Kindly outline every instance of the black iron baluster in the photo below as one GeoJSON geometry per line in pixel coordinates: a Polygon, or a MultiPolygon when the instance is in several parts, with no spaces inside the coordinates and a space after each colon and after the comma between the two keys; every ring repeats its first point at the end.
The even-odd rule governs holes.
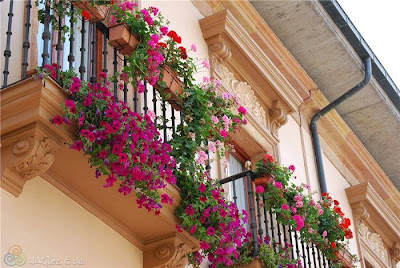
{"type": "Polygon", "coordinates": [[[252,231],[253,241],[253,245],[254,249],[253,254],[254,257],[258,256],[258,250],[257,231],[257,226],[255,217],[254,198],[253,186],[252,177],[252,173],[250,170],[247,176],[247,180],[248,186],[249,192],[248,190],[250,204],[249,208],[249,212],[251,221],[250,223],[250,227],[252,231]]]}
{"type": "Polygon", "coordinates": [[[232,182],[233,194],[233,201],[237,206],[237,199],[236,188],[235,184],[236,186],[236,181],[234,181],[232,182]]]}
{"type": "Polygon", "coordinates": [[[163,98],[162,103],[162,113],[163,127],[163,131],[164,141],[167,141],[167,128],[166,111],[166,102],[163,98]]]}
{"type": "Polygon", "coordinates": [[[180,124],[183,125],[184,123],[184,116],[183,111],[180,111],[180,124]]]}
{"type": "Polygon", "coordinates": [[[85,47],[85,35],[86,31],[85,26],[85,19],[86,18],[82,17],[82,24],[81,35],[82,35],[81,42],[81,46],[80,50],[81,54],[81,61],[79,69],[80,77],[81,81],[82,80],[84,79],[84,75],[86,71],[85,63],[84,61],[86,48],[85,47]]]}
{"type": "Polygon", "coordinates": [[[91,46],[92,44],[91,50],[92,54],[91,61],[91,70],[92,74],[90,78],[90,82],[93,84],[97,82],[96,72],[96,68],[97,60],[96,61],[97,55],[96,56],[97,46],[97,32],[96,23],[92,23],[92,39],[91,46]]]}
{"type": "Polygon", "coordinates": [[[314,267],[317,267],[316,257],[315,254],[316,256],[315,249],[315,245],[313,244],[311,244],[312,254],[313,259],[314,267]]]}
{"type": "Polygon", "coordinates": [[[263,195],[263,201],[264,205],[263,209],[264,215],[264,222],[266,234],[266,236],[270,237],[269,234],[268,218],[267,210],[265,204],[265,198],[263,195]]]}
{"type": "MultiPolygon", "coordinates": [[[[114,96],[117,101],[118,99],[118,80],[117,76],[118,68],[117,70],[118,64],[118,59],[117,50],[118,49],[114,48],[114,58],[113,62],[114,70],[114,96]]],[[[135,111],[136,113],[136,110],[135,111]]]]}
{"type": "Polygon", "coordinates": [[[331,260],[328,259],[328,267],[331,267],[332,263],[331,260]]]}
{"type": "Polygon", "coordinates": [[[172,126],[172,130],[173,136],[175,135],[176,131],[175,126],[176,128],[175,123],[175,119],[176,121],[175,115],[175,111],[173,107],[171,105],[171,116],[172,126]]]}
{"type": "MultiPolygon", "coordinates": [[[[128,99],[127,92],[128,94],[127,84],[125,80],[122,82],[124,83],[124,87],[123,91],[124,95],[124,102],[127,103],[127,97],[128,99]]],[[[124,58],[124,67],[127,66],[127,61],[125,57],[124,58]]]]}
{"type": "Polygon", "coordinates": [[[106,73],[107,75],[108,69],[107,65],[108,47],[108,39],[107,41],[108,36],[107,32],[104,32],[103,35],[103,49],[102,53],[103,57],[103,65],[102,72],[106,73]]]}
{"type": "Polygon", "coordinates": [[[4,53],[5,61],[5,65],[3,73],[4,75],[3,84],[3,88],[7,86],[8,82],[9,68],[9,60],[11,56],[11,52],[10,47],[12,31],[12,26],[13,8],[13,4],[14,4],[13,0],[10,0],[10,3],[8,17],[9,18],[8,23],[8,29],[6,33],[7,37],[6,49],[5,49],[4,53]]]}
{"type": "Polygon", "coordinates": [[[322,267],[321,260],[321,256],[320,251],[317,247],[317,255],[319,266],[320,267],[322,267]]]}
{"type": "Polygon", "coordinates": [[[275,214],[274,213],[276,223],[277,225],[277,234],[279,242],[280,243],[282,243],[281,234],[282,236],[280,225],[278,222],[278,216],[275,214]]]}
{"type": "Polygon", "coordinates": [[[23,45],[23,54],[22,73],[22,79],[26,78],[27,73],[28,61],[28,52],[30,47],[29,36],[30,28],[31,24],[30,22],[32,3],[31,5],[31,0],[28,0],[26,6],[26,11],[27,15],[25,25],[25,33],[23,45]]]}
{"type": "Polygon", "coordinates": [[[148,108],[147,98],[148,92],[147,85],[147,81],[144,81],[144,84],[145,88],[143,93],[144,105],[143,110],[144,114],[147,114],[148,108]]]}
{"type": "Polygon", "coordinates": [[[74,51],[74,43],[75,39],[74,36],[74,18],[73,20],[74,14],[74,7],[71,3],[71,14],[72,12],[70,19],[70,39],[69,37],[70,45],[70,49],[68,57],[69,67],[69,69],[73,69],[73,64],[75,60],[74,51]]]}
{"type": "Polygon", "coordinates": [[[260,239],[262,240],[263,239],[263,235],[262,222],[261,217],[260,200],[260,194],[257,194],[256,192],[256,199],[257,211],[258,227],[258,234],[260,239]]]}
{"type": "Polygon", "coordinates": [[[56,49],[57,53],[57,79],[60,79],[61,65],[61,52],[63,49],[62,35],[62,20],[60,16],[58,19],[58,32],[56,49]]]}
{"type": "Polygon", "coordinates": [[[153,86],[153,96],[152,100],[153,104],[153,110],[156,117],[156,121],[155,119],[154,123],[157,128],[157,92],[155,88],[153,86]]]}
{"type": "Polygon", "coordinates": [[[311,267],[311,261],[310,252],[310,248],[309,243],[306,244],[307,256],[308,262],[308,266],[311,267]]]}
{"type": "MultiPolygon", "coordinates": [[[[275,240],[273,241],[277,242],[275,238],[275,234],[274,219],[272,212],[273,211],[269,211],[270,220],[271,224],[271,229],[270,227],[271,233],[271,238],[275,240]]],[[[276,243],[274,244],[274,248],[276,248],[276,243]]]]}
{"type": "Polygon", "coordinates": [[[324,255],[322,255],[323,263],[323,267],[326,268],[326,259],[324,255]]]}
{"type": "Polygon", "coordinates": [[[134,96],[133,100],[134,104],[134,112],[137,113],[138,111],[138,94],[136,90],[134,90],[134,96]]]}
{"type": "Polygon", "coordinates": [[[294,258],[294,247],[292,239],[291,227],[292,226],[288,225],[288,231],[289,239],[291,247],[291,254],[293,260],[294,258]]]}
{"type": "Polygon", "coordinates": [[[283,230],[283,242],[285,243],[289,243],[287,239],[287,233],[286,226],[281,224],[281,226],[283,230]]]}
{"type": "Polygon", "coordinates": [[[50,9],[49,4],[50,6],[50,1],[46,1],[45,5],[44,24],[44,30],[42,36],[43,42],[44,40],[42,57],[43,61],[42,66],[48,64],[50,54],[49,53],[49,42],[51,34],[50,33],[50,9]]]}
{"type": "Polygon", "coordinates": [[[298,234],[296,230],[294,230],[294,237],[296,245],[296,258],[300,258],[300,251],[298,239],[298,234]]]}
{"type": "Polygon", "coordinates": [[[304,267],[307,267],[306,263],[307,265],[306,258],[306,254],[305,250],[304,241],[302,240],[300,240],[302,252],[303,263],[304,267]]]}

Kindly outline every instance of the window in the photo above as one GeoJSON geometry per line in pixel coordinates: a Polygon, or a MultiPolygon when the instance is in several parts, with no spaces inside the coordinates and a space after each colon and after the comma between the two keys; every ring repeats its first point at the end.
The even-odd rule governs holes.
{"type": "MultiPolygon", "coordinates": [[[[246,210],[247,204],[247,198],[246,177],[245,177],[229,183],[228,188],[229,186],[229,191],[228,196],[229,200],[234,201],[240,211],[242,210],[246,210]]],[[[244,163],[241,161],[234,155],[230,153],[228,156],[228,176],[234,175],[244,171],[244,163]]]]}

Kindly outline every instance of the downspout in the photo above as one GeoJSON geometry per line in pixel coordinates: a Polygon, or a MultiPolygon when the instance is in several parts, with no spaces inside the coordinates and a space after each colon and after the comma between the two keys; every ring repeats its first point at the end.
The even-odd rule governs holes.
{"type": "Polygon", "coordinates": [[[317,122],[321,118],[335,108],[344,101],[349,98],[355,94],[367,85],[371,79],[372,73],[371,62],[371,58],[369,57],[364,60],[365,70],[365,74],[364,78],[361,82],[345,93],[328,105],[315,114],[312,119],[310,124],[310,128],[313,139],[312,141],[316,160],[316,163],[321,193],[327,192],[327,187],[324,169],[322,155],[319,138],[317,122]]]}

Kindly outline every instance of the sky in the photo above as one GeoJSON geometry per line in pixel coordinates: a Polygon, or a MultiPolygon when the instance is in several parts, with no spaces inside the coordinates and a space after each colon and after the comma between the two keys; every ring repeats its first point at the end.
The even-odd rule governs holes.
{"type": "Polygon", "coordinates": [[[368,44],[388,73],[397,86],[400,87],[400,4],[400,0],[338,0],[339,3],[368,44]]]}

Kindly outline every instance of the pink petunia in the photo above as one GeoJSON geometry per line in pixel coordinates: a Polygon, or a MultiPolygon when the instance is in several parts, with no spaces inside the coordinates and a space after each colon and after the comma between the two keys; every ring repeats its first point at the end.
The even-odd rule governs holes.
{"type": "Polygon", "coordinates": [[[264,187],[260,185],[259,185],[257,186],[256,187],[256,193],[260,194],[264,192],[264,187]]]}

